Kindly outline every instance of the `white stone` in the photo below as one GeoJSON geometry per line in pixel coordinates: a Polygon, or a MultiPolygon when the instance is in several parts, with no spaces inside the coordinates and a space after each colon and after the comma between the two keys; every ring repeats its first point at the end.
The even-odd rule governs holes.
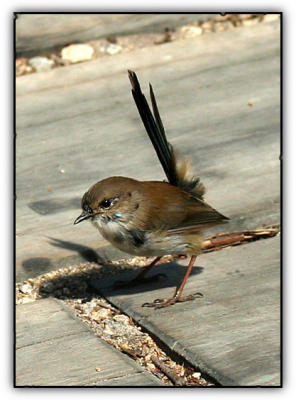
{"type": "Polygon", "coordinates": [[[185,32],[186,36],[189,37],[193,37],[201,35],[203,31],[201,27],[195,26],[183,26],[185,27],[181,28],[181,31],[185,32]]]}
{"type": "Polygon", "coordinates": [[[74,63],[85,61],[92,59],[94,55],[94,50],[90,45],[86,44],[72,44],[62,49],[61,54],[62,59],[69,62],[74,63]]]}
{"type": "Polygon", "coordinates": [[[257,18],[253,18],[251,19],[247,19],[242,21],[243,26],[247,26],[245,27],[256,25],[259,21],[259,19],[257,18]]]}
{"type": "Polygon", "coordinates": [[[112,318],[117,322],[120,322],[124,324],[129,324],[129,317],[125,315],[116,315],[112,318]]]}
{"type": "Polygon", "coordinates": [[[100,50],[105,53],[112,55],[119,53],[122,49],[123,48],[119,45],[111,43],[107,43],[102,46],[101,46],[100,50]]]}
{"type": "Polygon", "coordinates": [[[34,68],[37,72],[42,72],[51,70],[54,66],[54,61],[45,57],[38,56],[31,58],[29,61],[30,66],[34,68]]]}
{"type": "Polygon", "coordinates": [[[21,292],[25,294],[30,294],[32,292],[33,288],[30,284],[27,283],[23,284],[20,288],[21,292]]]}
{"type": "Polygon", "coordinates": [[[266,14],[263,18],[264,22],[271,22],[279,19],[280,18],[280,14],[266,14]]]}

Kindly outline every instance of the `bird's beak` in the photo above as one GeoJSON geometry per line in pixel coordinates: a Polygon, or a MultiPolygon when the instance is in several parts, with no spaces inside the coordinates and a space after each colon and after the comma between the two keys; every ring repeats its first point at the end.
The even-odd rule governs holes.
{"type": "Polygon", "coordinates": [[[88,218],[92,217],[93,214],[89,213],[85,211],[83,211],[81,215],[77,218],[76,219],[74,222],[74,224],[77,224],[83,221],[83,220],[90,219],[88,218]]]}

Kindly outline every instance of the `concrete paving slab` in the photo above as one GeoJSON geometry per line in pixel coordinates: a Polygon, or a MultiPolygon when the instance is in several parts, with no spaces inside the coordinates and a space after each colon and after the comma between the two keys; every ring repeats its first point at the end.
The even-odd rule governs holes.
{"type": "Polygon", "coordinates": [[[197,172],[207,188],[207,199],[212,206],[232,219],[226,230],[250,228],[279,222],[280,203],[280,27],[277,21],[215,34],[202,35],[197,39],[183,40],[102,59],[36,74],[19,77],[16,82],[16,122],[17,128],[16,151],[16,263],[18,280],[50,270],[62,259],[69,257],[70,264],[76,254],[88,261],[88,256],[95,249],[105,249],[107,244],[89,224],[72,225],[80,210],[80,197],[95,182],[109,176],[122,175],[144,180],[155,179],[164,180],[164,175],[146,135],[131,96],[126,70],[131,68],[137,72],[144,90],[148,94],[148,81],[152,82],[169,139],[182,155],[189,155],[197,172]]]}
{"type": "MultiPolygon", "coordinates": [[[[206,254],[200,255],[185,287],[185,294],[201,291],[205,297],[186,303],[179,303],[167,308],[155,310],[140,306],[145,302],[151,302],[157,298],[170,298],[186,270],[175,263],[155,267],[154,273],[164,273],[168,276],[155,282],[115,290],[112,286],[114,280],[97,281],[92,283],[111,303],[132,317],[141,325],[161,340],[171,349],[224,386],[279,386],[281,381],[280,372],[280,238],[278,237],[263,240],[206,254]]],[[[131,279],[137,272],[127,273],[125,280],[131,279]]],[[[186,266],[188,259],[177,263],[186,266]]]]}
{"type": "Polygon", "coordinates": [[[16,23],[16,48],[17,54],[28,55],[36,54],[55,47],[102,38],[104,38],[109,35],[122,35],[153,32],[164,32],[165,27],[172,29],[187,24],[198,21],[204,21],[210,18],[214,18],[217,14],[111,14],[19,14],[16,23]]]}
{"type": "Polygon", "coordinates": [[[95,336],[82,322],[77,320],[57,299],[43,299],[32,303],[16,306],[16,386],[163,386],[161,381],[143,369],[132,360],[95,336]],[[95,370],[100,367],[100,371],[95,370]]]}

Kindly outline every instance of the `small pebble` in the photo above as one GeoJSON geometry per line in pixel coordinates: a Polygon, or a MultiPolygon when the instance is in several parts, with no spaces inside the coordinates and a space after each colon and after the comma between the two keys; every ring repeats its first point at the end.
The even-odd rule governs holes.
{"type": "Polygon", "coordinates": [[[104,334],[107,335],[113,335],[114,333],[114,331],[109,327],[111,326],[105,325],[105,327],[103,331],[104,334]]]}
{"type": "Polygon", "coordinates": [[[107,318],[112,316],[112,314],[111,310],[106,308],[103,308],[97,311],[91,311],[90,314],[89,314],[92,319],[99,321],[107,318]]]}
{"type": "Polygon", "coordinates": [[[122,49],[122,47],[120,45],[112,43],[107,43],[102,46],[101,46],[100,50],[104,53],[106,53],[112,55],[119,53],[122,49]]]}
{"type": "Polygon", "coordinates": [[[27,283],[23,284],[20,288],[21,292],[25,294],[30,294],[33,290],[32,286],[30,284],[27,283]]]}
{"type": "Polygon", "coordinates": [[[239,18],[240,20],[244,20],[253,18],[253,14],[239,14],[239,18]]]}
{"type": "Polygon", "coordinates": [[[278,20],[280,18],[280,14],[266,14],[265,16],[264,14],[263,21],[266,22],[270,22],[278,20]]]}
{"type": "Polygon", "coordinates": [[[215,32],[220,32],[224,31],[226,27],[224,23],[219,23],[219,22],[215,24],[214,28],[215,32]]]}
{"type": "Polygon", "coordinates": [[[90,45],[86,44],[72,44],[62,49],[61,54],[62,59],[71,63],[75,63],[83,61],[91,60],[94,56],[94,50],[90,45]]]}
{"type": "Polygon", "coordinates": [[[212,21],[207,21],[202,24],[202,29],[206,32],[212,32],[213,30],[213,25],[214,25],[212,21]]]}
{"type": "Polygon", "coordinates": [[[192,37],[199,36],[201,35],[203,31],[201,27],[195,26],[186,26],[182,28],[181,31],[185,32],[187,37],[192,37]]]}
{"type": "Polygon", "coordinates": [[[122,315],[115,315],[113,318],[115,321],[120,322],[124,324],[129,324],[130,322],[130,320],[128,316],[124,315],[120,314],[122,315]]]}
{"type": "Polygon", "coordinates": [[[35,299],[33,298],[25,297],[21,299],[21,303],[19,304],[24,304],[29,303],[35,301],[35,299]]]}
{"type": "Polygon", "coordinates": [[[245,26],[251,26],[256,25],[259,21],[259,19],[257,18],[253,18],[251,19],[247,19],[242,21],[242,25],[245,26]]]}
{"type": "Polygon", "coordinates": [[[20,76],[25,74],[28,73],[34,72],[34,68],[32,66],[28,65],[28,59],[23,57],[16,59],[16,76],[20,76]]]}
{"type": "Polygon", "coordinates": [[[55,65],[54,61],[49,59],[46,57],[37,56],[30,59],[29,58],[29,63],[31,67],[32,67],[38,72],[45,72],[51,70],[54,66],[55,65]]]}

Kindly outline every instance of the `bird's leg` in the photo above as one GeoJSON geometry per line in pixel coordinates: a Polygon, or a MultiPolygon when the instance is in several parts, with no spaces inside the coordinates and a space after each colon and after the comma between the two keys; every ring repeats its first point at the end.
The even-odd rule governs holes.
{"type": "Polygon", "coordinates": [[[178,288],[177,288],[175,293],[173,297],[167,300],[161,299],[157,299],[153,301],[155,302],[149,303],[145,303],[141,306],[146,307],[153,307],[156,309],[166,307],[174,304],[177,302],[183,302],[193,300],[198,297],[203,297],[202,293],[198,292],[195,293],[190,295],[185,296],[181,296],[183,290],[186,282],[191,272],[197,256],[193,255],[191,258],[188,266],[182,281],[178,288]]]}
{"type": "Polygon", "coordinates": [[[116,288],[127,286],[131,286],[143,282],[148,282],[153,280],[164,274],[158,274],[149,278],[144,278],[145,276],[152,268],[162,257],[156,257],[151,263],[144,267],[142,269],[138,275],[133,279],[130,281],[116,281],[113,286],[116,288]]]}

